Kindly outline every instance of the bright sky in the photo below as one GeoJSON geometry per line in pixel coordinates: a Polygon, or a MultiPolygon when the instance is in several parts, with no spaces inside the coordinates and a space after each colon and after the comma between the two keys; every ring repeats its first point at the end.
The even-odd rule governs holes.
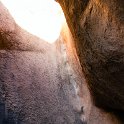
{"type": "Polygon", "coordinates": [[[18,24],[23,28],[27,30],[29,32],[47,41],[52,43],[53,42],[59,37],[59,34],[61,29],[62,23],[64,20],[64,16],[62,12],[61,8],[58,3],[55,2],[55,0],[1,0],[3,4],[7,7],[11,14],[14,18],[17,23],[18,24]]]}

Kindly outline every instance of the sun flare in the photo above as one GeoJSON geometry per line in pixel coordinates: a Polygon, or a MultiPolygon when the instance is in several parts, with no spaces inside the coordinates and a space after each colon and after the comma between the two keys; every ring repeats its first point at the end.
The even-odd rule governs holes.
{"type": "Polygon", "coordinates": [[[61,8],[58,3],[57,3],[53,0],[1,0],[2,2],[7,8],[10,12],[13,17],[18,25],[22,27],[22,28],[35,35],[51,43],[55,41],[59,36],[63,21],[65,20],[64,17],[64,15],[61,9],[61,8]]]}

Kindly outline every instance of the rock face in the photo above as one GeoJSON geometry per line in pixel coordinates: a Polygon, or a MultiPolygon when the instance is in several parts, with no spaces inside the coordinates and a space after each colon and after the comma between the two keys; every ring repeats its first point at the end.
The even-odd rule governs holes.
{"type": "Polygon", "coordinates": [[[124,60],[124,1],[122,0],[67,0],[57,0],[60,4],[62,7],[65,14],[68,25],[72,33],[75,40],[74,44],[75,44],[76,49],[82,68],[83,71],[87,81],[89,88],[91,94],[94,102],[97,106],[107,110],[121,113],[123,117],[124,115],[124,60]]]}
{"type": "Polygon", "coordinates": [[[123,20],[123,3],[119,0],[118,2],[114,1],[86,0],[83,1],[79,0],[64,0],[58,0],[62,6],[66,16],[70,30],[66,24],[64,25],[59,38],[54,44],[50,44],[27,32],[19,27],[4,6],[0,2],[0,76],[0,124],[87,124],[123,124],[123,121],[118,119],[113,113],[104,111],[94,106],[91,99],[92,97],[97,105],[104,108],[114,109],[114,112],[122,110],[121,115],[123,119],[123,105],[124,101],[123,82],[123,20]],[[88,83],[89,91],[87,85],[88,83]],[[89,89],[91,93],[90,96],[89,89]]]}
{"type": "MultiPolygon", "coordinates": [[[[59,45],[63,43],[64,43],[66,52],[67,54],[66,66],[64,66],[64,68],[66,67],[69,74],[69,78],[71,83],[75,88],[77,96],[78,97],[75,97],[77,99],[72,99],[71,97],[70,97],[73,104],[76,108],[77,104],[76,103],[78,98],[80,100],[78,100],[81,106],[81,107],[77,107],[79,112],[79,110],[80,108],[84,111],[81,112],[80,110],[80,117],[85,123],[90,124],[123,124],[123,120],[120,120],[117,115],[110,111],[111,112],[105,112],[105,111],[100,109],[96,107],[92,101],[92,97],[89,92],[86,80],[85,79],[84,75],[82,72],[81,66],[78,58],[75,46],[73,37],[69,29],[68,28],[67,24],[65,23],[61,32],[61,34],[58,40],[59,40],[59,45]]],[[[74,91],[70,92],[70,96],[74,93],[72,92],[74,91]]],[[[61,55],[59,55],[59,56],[63,55],[61,51],[61,55]]],[[[123,115],[122,113],[122,117],[123,119],[123,115]]],[[[65,63],[64,60],[63,63],[65,63]]],[[[67,72],[66,73],[67,75],[67,72]]]]}
{"type": "MultiPolygon", "coordinates": [[[[81,111],[83,111],[81,102],[75,88],[77,80],[76,74],[74,72],[73,74],[67,61],[66,48],[64,44],[59,40],[54,44],[50,44],[30,34],[22,29],[15,23],[13,19],[3,5],[0,2],[0,63],[0,124],[82,124],[83,122],[81,119],[81,111]]],[[[78,64],[76,61],[77,66],[78,68],[78,64]]]]}

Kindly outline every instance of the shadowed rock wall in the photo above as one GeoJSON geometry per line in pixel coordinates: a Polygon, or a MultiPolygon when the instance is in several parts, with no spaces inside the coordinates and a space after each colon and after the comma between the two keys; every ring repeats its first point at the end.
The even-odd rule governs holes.
{"type": "MultiPolygon", "coordinates": [[[[71,33],[66,23],[63,26],[60,36],[57,43],[59,46],[63,47],[64,44],[64,50],[62,50],[67,52],[65,53],[67,54],[62,54],[62,53],[58,56],[63,56],[63,58],[65,58],[67,59],[62,59],[66,61],[61,62],[66,64],[65,65],[64,67],[68,73],[69,75],[69,79],[71,84],[74,88],[75,89],[71,92],[67,92],[70,93],[70,97],[69,98],[72,102],[77,113],[77,114],[81,119],[84,123],[91,124],[123,124],[123,120],[122,122],[113,112],[107,112],[96,107],[93,102],[92,99],[92,97],[89,92],[86,80],[85,79],[84,75],[82,72],[81,66],[78,58],[75,46],[74,42],[75,43],[71,33]],[[71,94],[74,94],[74,92],[77,94],[77,97],[72,97],[71,94]],[[77,102],[79,103],[81,104],[77,104],[77,102]],[[65,56],[66,55],[66,57],[65,56]]],[[[76,95],[72,95],[74,96],[76,95]]]]}
{"type": "Polygon", "coordinates": [[[63,9],[67,22],[75,40],[75,45],[78,56],[85,76],[94,102],[97,106],[101,107],[110,111],[119,111],[121,112],[123,116],[124,104],[124,22],[124,1],[122,0],[56,0],[59,2],[63,9]]]}

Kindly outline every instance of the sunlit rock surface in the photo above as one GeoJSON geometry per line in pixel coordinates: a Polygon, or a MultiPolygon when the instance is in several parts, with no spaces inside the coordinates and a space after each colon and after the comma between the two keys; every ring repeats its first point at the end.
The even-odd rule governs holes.
{"type": "Polygon", "coordinates": [[[76,74],[71,71],[67,61],[66,48],[62,42],[61,43],[59,38],[56,44],[50,44],[42,40],[37,37],[30,34],[22,29],[15,23],[13,19],[3,5],[0,2],[0,13],[1,11],[0,20],[0,124],[82,124],[81,116],[83,111],[81,102],[75,87],[77,87],[76,83],[77,79],[76,74]],[[73,83],[70,81],[73,80],[73,83]]]}

